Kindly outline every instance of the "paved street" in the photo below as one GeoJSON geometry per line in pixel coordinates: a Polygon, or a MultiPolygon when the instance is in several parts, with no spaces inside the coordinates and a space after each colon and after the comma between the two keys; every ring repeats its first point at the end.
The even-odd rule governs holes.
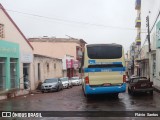
{"type": "MultiPolygon", "coordinates": [[[[160,102],[159,97],[160,99],[160,94],[156,92],[153,93],[153,97],[148,94],[138,94],[135,96],[129,96],[127,92],[125,93],[119,94],[119,98],[117,99],[113,98],[109,98],[109,96],[101,97],[103,96],[95,97],[91,98],[87,100],[84,96],[81,89],[81,86],[75,86],[72,88],[68,89],[64,89],[63,91],[51,93],[37,94],[17,97],[12,99],[5,100],[1,100],[0,103],[0,110],[3,111],[54,111],[90,111],[94,110],[103,111],[140,111],[147,110],[149,111],[160,110],[160,102]]],[[[96,116],[95,118],[91,118],[87,117],[89,118],[75,118],[80,120],[83,119],[89,119],[87,120],[93,119],[97,120],[96,116]]],[[[142,120],[142,118],[135,117],[133,118],[125,118],[125,119],[129,119],[133,120],[140,119],[142,120]]],[[[46,120],[50,119],[48,120],[54,119],[52,118],[37,118],[39,119],[46,120]]],[[[60,118],[63,119],[76,119],[74,118],[60,118]]],[[[118,118],[109,118],[112,119],[120,119],[118,118]]],[[[148,119],[152,119],[150,118],[144,118],[145,120],[148,119]]],[[[153,120],[156,119],[158,120],[158,118],[152,118],[153,120]]],[[[103,119],[107,119],[105,118],[100,118],[103,119]]],[[[59,118],[54,118],[56,119],[58,119],[59,118]]],[[[123,119],[124,119],[124,118],[120,118],[123,119]]]]}

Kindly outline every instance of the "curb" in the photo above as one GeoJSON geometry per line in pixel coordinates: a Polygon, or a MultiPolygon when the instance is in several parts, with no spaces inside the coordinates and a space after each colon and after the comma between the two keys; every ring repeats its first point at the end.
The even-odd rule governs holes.
{"type": "Polygon", "coordinates": [[[38,91],[30,91],[29,95],[30,94],[41,94],[41,91],[37,90],[38,91]]]}

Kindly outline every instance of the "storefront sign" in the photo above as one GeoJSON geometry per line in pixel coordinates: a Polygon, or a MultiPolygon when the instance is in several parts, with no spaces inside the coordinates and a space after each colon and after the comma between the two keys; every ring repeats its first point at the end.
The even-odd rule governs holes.
{"type": "Polygon", "coordinates": [[[73,59],[66,59],[66,67],[69,68],[73,68],[73,59]]]}
{"type": "Polygon", "coordinates": [[[32,63],[33,61],[33,54],[31,53],[21,53],[21,62],[24,63],[32,63]]]}
{"type": "Polygon", "coordinates": [[[79,65],[79,61],[78,60],[74,60],[73,67],[74,69],[78,69],[79,65]]]}
{"type": "Polygon", "coordinates": [[[0,57],[6,57],[19,58],[19,45],[15,43],[10,42],[2,40],[0,40],[0,57]]]}

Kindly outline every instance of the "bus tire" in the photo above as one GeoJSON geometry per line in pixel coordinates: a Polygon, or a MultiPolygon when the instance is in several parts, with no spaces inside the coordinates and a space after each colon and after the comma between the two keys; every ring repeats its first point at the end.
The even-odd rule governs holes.
{"type": "Polygon", "coordinates": [[[119,93],[114,93],[113,96],[114,98],[118,99],[118,97],[119,93]]]}

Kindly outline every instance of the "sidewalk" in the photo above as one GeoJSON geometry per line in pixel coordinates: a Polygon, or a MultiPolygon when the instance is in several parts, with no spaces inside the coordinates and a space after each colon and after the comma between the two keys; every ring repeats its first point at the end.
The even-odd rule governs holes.
{"type": "Polygon", "coordinates": [[[39,94],[43,93],[39,90],[34,90],[30,91],[30,94],[39,94]]]}

